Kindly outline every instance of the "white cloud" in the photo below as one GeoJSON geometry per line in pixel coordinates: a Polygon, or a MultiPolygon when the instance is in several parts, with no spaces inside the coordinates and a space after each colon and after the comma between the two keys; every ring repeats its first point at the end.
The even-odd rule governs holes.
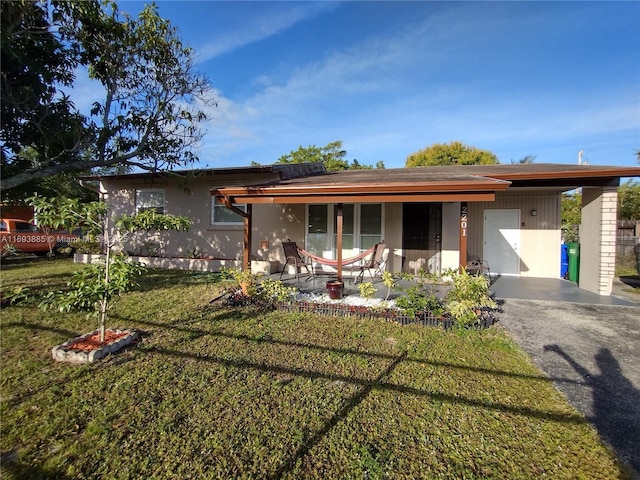
{"type": "Polygon", "coordinates": [[[267,3],[255,5],[256,11],[244,10],[245,15],[242,22],[234,24],[239,28],[222,33],[210,42],[197,48],[198,55],[197,57],[200,62],[204,62],[247,45],[263,40],[286,30],[299,22],[313,18],[318,15],[336,8],[337,4],[332,2],[312,2],[299,4],[289,3],[286,8],[281,8],[282,5],[276,2],[276,9],[267,3]]]}

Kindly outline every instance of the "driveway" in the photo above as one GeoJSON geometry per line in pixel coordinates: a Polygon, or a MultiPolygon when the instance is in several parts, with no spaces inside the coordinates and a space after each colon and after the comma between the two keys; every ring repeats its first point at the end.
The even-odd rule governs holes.
{"type": "Polygon", "coordinates": [[[531,299],[507,299],[503,305],[504,313],[499,324],[530,356],[535,364],[553,380],[557,389],[564,393],[572,405],[582,412],[598,431],[602,439],[612,447],[621,461],[635,470],[636,478],[640,479],[640,306],[609,305],[565,302],[531,299]]]}

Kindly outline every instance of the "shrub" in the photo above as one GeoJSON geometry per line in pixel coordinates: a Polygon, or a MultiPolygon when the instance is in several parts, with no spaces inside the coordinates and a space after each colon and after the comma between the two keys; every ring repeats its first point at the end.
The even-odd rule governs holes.
{"type": "Polygon", "coordinates": [[[258,297],[268,304],[281,303],[290,303],[294,301],[298,292],[297,287],[287,287],[282,281],[266,278],[261,284],[257,292],[258,297]]]}
{"type": "Polygon", "coordinates": [[[100,243],[97,241],[91,241],[79,240],[75,242],[74,241],[73,246],[77,253],[84,254],[98,254],[102,253],[100,243]]]}
{"type": "Polygon", "coordinates": [[[395,283],[394,278],[392,273],[388,271],[384,271],[382,274],[382,279],[383,283],[387,288],[387,292],[385,297],[385,301],[388,300],[391,290],[395,287],[395,283]]]}
{"type": "Polygon", "coordinates": [[[445,298],[445,306],[446,310],[456,322],[460,326],[468,326],[477,323],[479,319],[479,313],[482,308],[496,308],[497,306],[494,300],[490,297],[489,280],[483,276],[479,275],[470,275],[464,268],[460,271],[454,270],[448,270],[442,273],[451,280],[447,280],[452,286],[445,298]]]}
{"type": "Polygon", "coordinates": [[[256,294],[256,290],[255,286],[258,276],[254,274],[253,275],[249,269],[246,270],[238,268],[223,268],[221,270],[224,279],[233,280],[242,291],[245,296],[252,296],[256,294]]]}
{"type": "Polygon", "coordinates": [[[430,312],[436,316],[441,316],[444,312],[442,303],[433,292],[428,290],[423,284],[418,284],[410,287],[406,290],[405,295],[396,299],[396,306],[402,310],[407,315],[414,318],[418,315],[430,312]]]}
{"type": "Polygon", "coordinates": [[[375,295],[376,289],[373,284],[374,283],[368,282],[364,282],[366,283],[362,283],[358,286],[360,293],[361,298],[370,299],[375,295]]]}

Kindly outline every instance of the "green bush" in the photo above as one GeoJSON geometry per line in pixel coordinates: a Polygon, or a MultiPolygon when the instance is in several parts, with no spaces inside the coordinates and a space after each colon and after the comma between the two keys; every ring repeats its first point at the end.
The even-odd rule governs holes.
{"type": "Polygon", "coordinates": [[[259,298],[269,304],[278,303],[289,303],[294,301],[298,292],[297,287],[288,287],[281,281],[268,278],[261,282],[261,285],[257,292],[259,298]]]}
{"type": "Polygon", "coordinates": [[[79,240],[73,243],[73,248],[75,248],[76,252],[82,254],[102,254],[100,243],[97,241],[79,240]]]}
{"type": "Polygon", "coordinates": [[[435,293],[429,290],[422,284],[418,284],[410,287],[406,290],[405,295],[396,299],[396,305],[407,315],[414,318],[418,315],[428,311],[437,316],[443,315],[444,311],[441,300],[436,297],[435,293]]]}
{"type": "Polygon", "coordinates": [[[456,322],[460,326],[467,326],[476,323],[479,319],[479,313],[482,308],[497,308],[495,301],[490,296],[489,281],[486,277],[479,275],[470,275],[464,268],[460,271],[454,270],[448,270],[444,273],[452,287],[447,294],[445,300],[445,306],[446,310],[456,322]]]}
{"type": "Polygon", "coordinates": [[[376,290],[372,282],[364,282],[364,283],[360,283],[360,285],[358,286],[361,298],[370,299],[374,297],[376,290]]]}

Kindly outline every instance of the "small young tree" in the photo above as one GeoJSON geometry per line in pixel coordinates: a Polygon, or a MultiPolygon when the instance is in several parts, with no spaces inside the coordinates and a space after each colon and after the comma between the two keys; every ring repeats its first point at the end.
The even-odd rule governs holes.
{"type": "Polygon", "coordinates": [[[88,311],[99,317],[100,341],[104,341],[108,314],[112,298],[128,291],[135,285],[135,278],[146,270],[140,263],[128,261],[123,254],[113,255],[111,250],[124,236],[138,231],[189,230],[192,221],[185,217],[159,214],[151,210],[132,215],[124,215],[116,219],[114,233],[110,230],[108,222],[108,206],[101,202],[80,203],[77,199],[50,199],[45,197],[35,196],[28,199],[37,217],[42,213],[45,217],[47,223],[57,228],[69,229],[79,226],[86,235],[99,236],[102,240],[106,256],[104,264],[93,264],[81,271],[74,273],[68,284],[71,288],[71,292],[50,292],[40,303],[40,308],[45,309],[56,308],[61,311],[88,311]]]}

